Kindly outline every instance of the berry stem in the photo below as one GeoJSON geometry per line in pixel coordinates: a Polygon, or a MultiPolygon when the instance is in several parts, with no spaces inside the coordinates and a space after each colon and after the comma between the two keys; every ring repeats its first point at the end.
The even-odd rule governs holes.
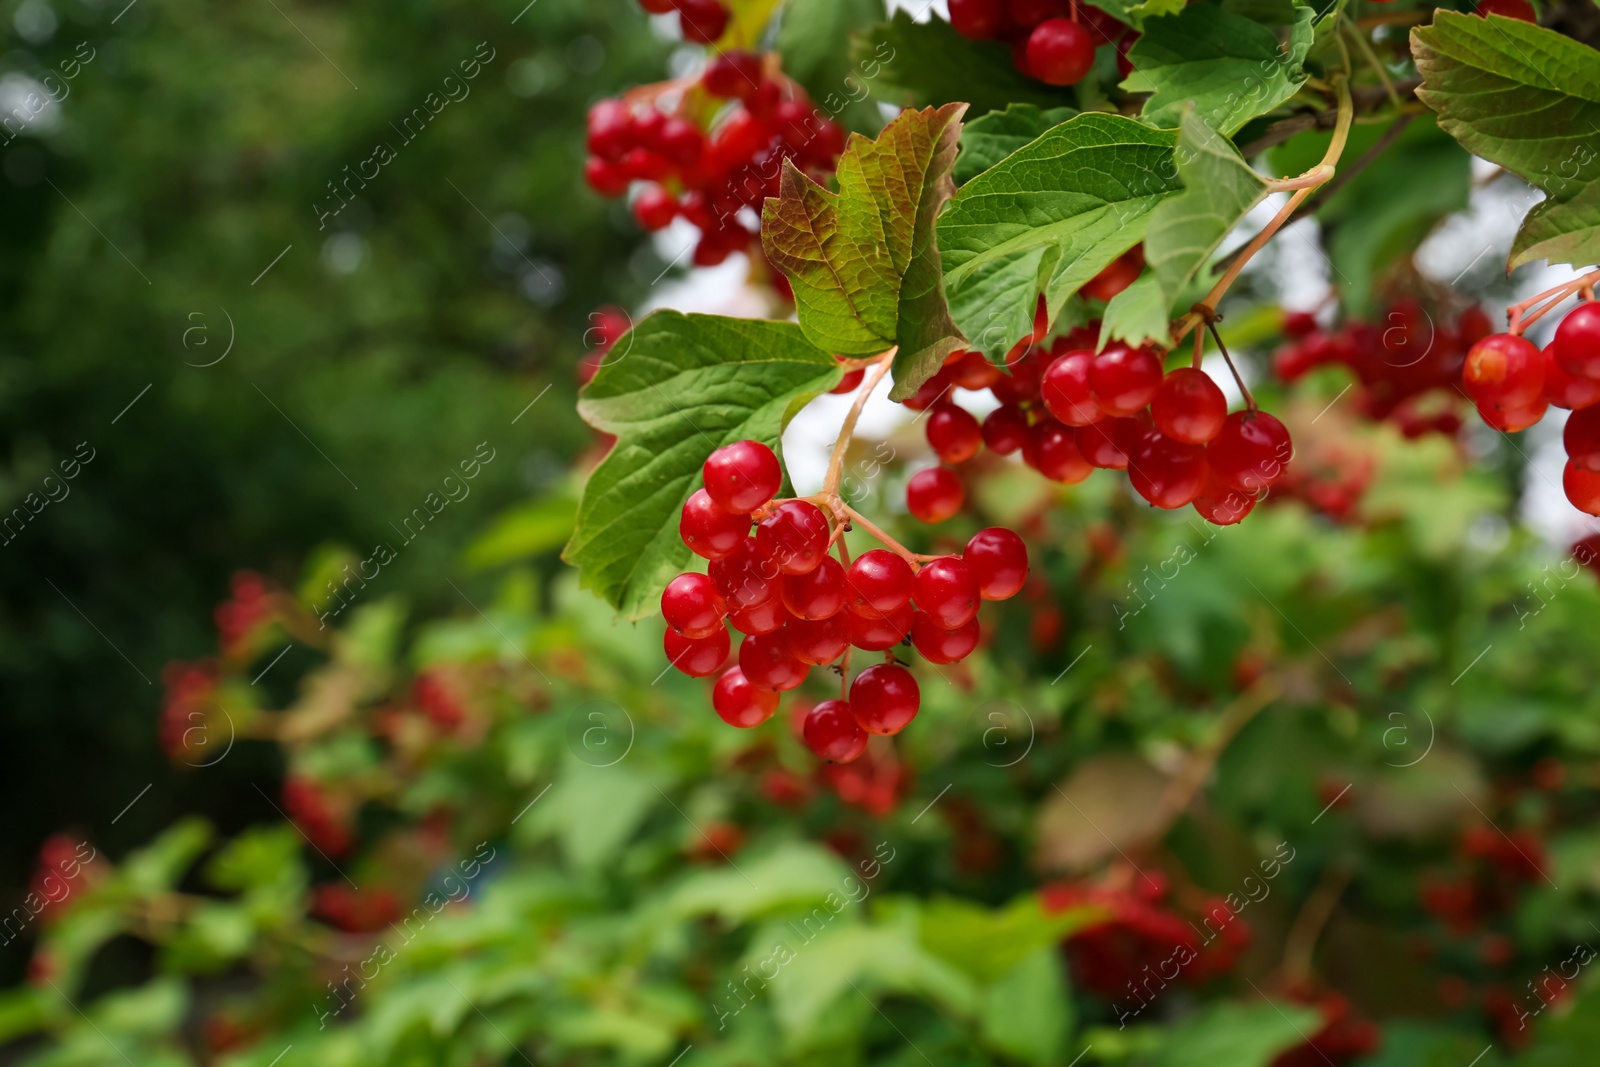
{"type": "Polygon", "coordinates": [[[875,524],[848,505],[840,502],[839,507],[843,514],[852,525],[859,525],[886,547],[907,561],[915,571],[919,569],[922,562],[941,557],[933,555],[925,555],[912,552],[875,524]]]}
{"type": "MultiPolygon", "coordinates": [[[[1215,326],[1213,317],[1207,317],[1206,325],[1216,342],[1239,388],[1249,411],[1254,412],[1258,409],[1253,397],[1238,371],[1215,326]]],[[[1202,336],[1197,329],[1196,334],[1197,340],[1202,336]]]]}
{"type": "Polygon", "coordinates": [[[897,346],[872,359],[877,365],[858,390],[855,400],[842,425],[831,455],[820,496],[836,500],[845,454],[853,435],[853,431],[866,404],[877,385],[890,370],[897,346]]]}
{"type": "Polygon", "coordinates": [[[1508,332],[1518,337],[1529,326],[1575,293],[1590,293],[1594,284],[1600,281],[1600,270],[1595,270],[1508,307],[1508,332]]]}
{"type": "Polygon", "coordinates": [[[1197,370],[1202,369],[1203,358],[1204,336],[1202,332],[1197,330],[1194,333],[1193,355],[1191,364],[1192,368],[1197,370]]]}
{"type": "Polygon", "coordinates": [[[1366,34],[1360,31],[1349,14],[1341,15],[1342,28],[1354,42],[1365,60],[1377,76],[1394,106],[1398,109],[1404,105],[1394,84],[1382,62],[1375,52],[1366,34]]]}
{"type": "Polygon", "coordinates": [[[1312,192],[1333,177],[1336,165],[1343,152],[1353,120],[1353,106],[1346,75],[1340,74],[1332,80],[1338,99],[1337,121],[1329,146],[1321,162],[1297,178],[1271,180],[1267,184],[1272,191],[1293,191],[1293,195],[1269,222],[1243,249],[1233,260],[1224,274],[1196,307],[1174,325],[1173,345],[1180,342],[1209,317],[1200,313],[1201,307],[1213,314],[1222,297],[1256,253],[1270,241],[1312,192]]]}

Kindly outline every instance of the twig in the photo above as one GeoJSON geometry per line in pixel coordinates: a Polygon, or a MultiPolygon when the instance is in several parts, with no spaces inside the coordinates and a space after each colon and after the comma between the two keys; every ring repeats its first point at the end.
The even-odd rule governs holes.
{"type": "Polygon", "coordinates": [[[1325,869],[1317,886],[1305,902],[1294,920],[1286,939],[1282,969],[1286,983],[1291,986],[1303,985],[1311,976],[1315,946],[1338,904],[1354,873],[1353,868],[1340,861],[1325,869]]]}
{"type": "Polygon", "coordinates": [[[822,490],[822,496],[837,496],[837,488],[842,472],[844,457],[852,438],[854,429],[867,402],[877,385],[890,370],[897,348],[892,348],[876,358],[877,365],[859,390],[855,400],[842,425],[831,455],[822,490]]]}

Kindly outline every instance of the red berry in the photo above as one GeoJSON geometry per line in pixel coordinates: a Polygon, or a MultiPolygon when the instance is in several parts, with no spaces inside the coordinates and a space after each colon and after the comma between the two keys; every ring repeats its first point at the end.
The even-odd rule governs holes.
{"type": "Polygon", "coordinates": [[[1286,312],[1284,322],[1284,332],[1290,337],[1301,338],[1317,332],[1320,328],[1313,313],[1302,311],[1286,312]]]}
{"type": "Polygon", "coordinates": [[[727,511],[747,514],[771,500],[781,486],[782,472],[775,454],[764,444],[750,439],[719,447],[704,462],[702,473],[705,488],[715,502],[727,511]]]}
{"type": "Polygon", "coordinates": [[[712,690],[712,705],[719,717],[732,726],[746,729],[755,727],[766,721],[775,711],[779,702],[779,693],[756,687],[745,677],[739,667],[735,666],[722,673],[712,690]]]}
{"type": "Polygon", "coordinates": [[[964,501],[964,489],[959,479],[943,466],[921,470],[909,480],[906,490],[907,507],[910,513],[921,521],[932,524],[945,521],[959,511],[964,501]]]}
{"type": "Polygon", "coordinates": [[[980,600],[979,587],[972,570],[962,558],[954,556],[944,556],[926,563],[917,574],[914,598],[917,608],[935,625],[947,630],[952,630],[962,626],[975,617],[980,600]]]}
{"type": "MultiPolygon", "coordinates": [[[[1485,338],[1473,345],[1467,355],[1463,370],[1463,384],[1466,392],[1477,403],[1484,406],[1521,407],[1543,397],[1543,365],[1540,351],[1527,339],[1509,334],[1496,334],[1485,338]]],[[[1558,359],[1563,352],[1558,328],[1556,345],[1558,359]]]]}
{"type": "Polygon", "coordinates": [[[872,619],[891,614],[910,601],[915,587],[915,576],[908,563],[896,553],[883,549],[872,549],[856,558],[852,563],[847,574],[849,597],[846,606],[853,612],[872,619]]]}
{"type": "Polygon", "coordinates": [[[991,387],[1001,377],[1001,370],[980,352],[975,350],[953,353],[946,361],[946,365],[950,370],[953,379],[959,388],[976,391],[991,387]]]}
{"type": "Polygon", "coordinates": [[[1039,386],[1039,394],[1050,414],[1063,424],[1075,427],[1089,425],[1101,417],[1101,409],[1090,387],[1090,365],[1095,359],[1095,354],[1087,350],[1079,350],[1066,353],[1053,361],[1045,371],[1039,386]]]}
{"type": "Polygon", "coordinates": [[[1210,523],[1221,526],[1232,525],[1242,520],[1254,508],[1257,496],[1221,482],[1208,468],[1207,478],[1200,492],[1193,501],[1193,505],[1198,513],[1210,523]]]}
{"type": "Polygon", "coordinates": [[[632,205],[632,211],[636,220],[643,229],[650,231],[658,231],[669,225],[677,214],[677,203],[673,196],[660,186],[652,184],[646,187],[634,201],[632,205]]]}
{"type": "Polygon", "coordinates": [[[819,758],[835,763],[848,763],[859,757],[866,748],[868,736],[856,720],[848,703],[844,700],[832,699],[816,705],[806,716],[802,729],[804,743],[819,758]]]}
{"type": "Polygon", "coordinates": [[[767,634],[746,635],[741,642],[738,654],[739,668],[751,683],[760,688],[777,691],[786,691],[801,685],[808,672],[808,667],[794,655],[784,629],[767,634]]]}
{"type": "Polygon", "coordinates": [[[695,677],[707,676],[719,669],[728,658],[730,643],[729,635],[726,629],[719,627],[712,635],[699,639],[689,639],[668,628],[664,635],[664,650],[670,664],[685,674],[695,677]]]}
{"type": "Polygon", "coordinates": [[[918,613],[911,631],[912,644],[930,663],[941,664],[953,663],[963,659],[975,649],[980,635],[979,624],[975,618],[955,630],[946,630],[939,627],[925,615],[918,613]]]}
{"type": "Polygon", "coordinates": [[[1075,484],[1087,478],[1094,469],[1079,449],[1075,439],[1075,432],[1054,419],[1046,418],[1030,427],[1024,444],[1023,455],[1026,463],[1047,478],[1063,484],[1075,484]]]}
{"type": "Polygon", "coordinates": [[[853,393],[860,385],[864,376],[864,369],[858,368],[844,374],[839,384],[828,392],[835,394],[846,394],[853,393]]]}
{"type": "Polygon", "coordinates": [[[1477,404],[1477,411],[1484,422],[1492,428],[1503,433],[1519,432],[1536,424],[1542,419],[1548,408],[1548,401],[1541,395],[1532,401],[1513,404],[1477,404]]]}
{"type": "Polygon", "coordinates": [[[878,664],[863,670],[851,684],[848,703],[861,727],[871,734],[893,735],[901,731],[916,715],[920,702],[920,690],[913,675],[902,666],[895,664],[878,664]]]}
{"type": "Polygon", "coordinates": [[[1095,399],[1103,413],[1119,417],[1132,416],[1150,403],[1161,385],[1163,374],[1160,359],[1147,348],[1134,349],[1114,342],[1092,360],[1088,369],[1088,381],[1095,399]]]}
{"type": "Polygon", "coordinates": [[[979,531],[967,543],[962,557],[967,564],[978,586],[980,597],[985,600],[1001,600],[1009,598],[1021,590],[1026,580],[1029,569],[1027,551],[1022,539],[1010,529],[995,527],[979,531]]]}
{"type": "Polygon", "coordinates": [[[1569,461],[1565,466],[1563,474],[1563,488],[1568,499],[1575,507],[1589,515],[1600,516],[1600,473],[1582,469],[1569,461]]]}
{"type": "Polygon", "coordinates": [[[671,173],[671,163],[665,156],[642,147],[638,147],[629,150],[616,165],[630,178],[656,182],[664,180],[671,173]]]}
{"type": "Polygon", "coordinates": [[[688,167],[696,163],[705,149],[705,137],[697,126],[681,117],[672,116],[663,124],[659,140],[661,153],[679,167],[688,167]]]}
{"type": "Polygon", "coordinates": [[[696,554],[709,560],[716,560],[728,555],[747,539],[750,523],[748,514],[732,514],[717,504],[704,488],[695,491],[684,504],[680,519],[680,538],[696,554]]]}
{"type": "Polygon", "coordinates": [[[619,196],[627,190],[630,178],[618,165],[596,157],[591,157],[586,160],[584,172],[585,181],[593,191],[602,196],[609,197],[619,196]]]}
{"type": "Polygon", "coordinates": [[[691,639],[704,639],[721,627],[727,605],[708,575],[691,572],[678,575],[664,589],[661,600],[662,613],[668,625],[685,637],[691,639]]]}
{"type": "Polygon", "coordinates": [[[1128,471],[1131,484],[1142,497],[1157,508],[1174,509],[1189,505],[1204,488],[1208,472],[1205,446],[1175,440],[1156,432],[1146,434],[1140,446],[1130,455],[1128,471]]]}
{"type": "Polygon", "coordinates": [[[1011,455],[1024,446],[1029,428],[1026,412],[1014,404],[1003,404],[987,415],[981,426],[982,441],[989,449],[999,455],[1011,455]]]}
{"type": "Polygon", "coordinates": [[[1600,303],[1590,301],[1580,304],[1566,314],[1556,328],[1552,343],[1556,357],[1569,374],[1585,377],[1600,378],[1600,303]]]}
{"type": "Polygon", "coordinates": [[[970,40],[982,40],[996,37],[1008,26],[1006,13],[1001,0],[949,0],[949,21],[958,33],[970,40]]]}
{"type": "Polygon", "coordinates": [[[868,615],[852,611],[846,613],[850,628],[850,643],[856,647],[868,651],[884,651],[900,643],[910,631],[916,614],[911,604],[908,602],[893,610],[882,614],[868,615]]]}
{"type": "Polygon", "coordinates": [[[1231,414],[1224,421],[1223,427],[1207,449],[1207,460],[1217,479],[1230,487],[1253,493],[1274,483],[1280,478],[1293,450],[1288,431],[1278,419],[1266,412],[1245,410],[1231,414]]]}
{"type": "Polygon", "coordinates": [[[1600,471],[1600,408],[1587,408],[1574,413],[1568,418],[1563,433],[1563,442],[1572,465],[1587,471],[1600,471]]]}
{"type": "Polygon", "coordinates": [[[708,564],[707,572],[726,601],[730,611],[738,612],[773,599],[777,596],[779,572],[776,564],[760,552],[754,539],[748,537],[741,540],[731,553],[708,564]]]}
{"type": "Polygon", "coordinates": [[[755,99],[764,79],[761,60],[758,56],[745,51],[729,50],[713,57],[701,75],[701,85],[712,95],[725,98],[746,100],[755,99]]]}
{"type": "Polygon", "coordinates": [[[847,596],[846,576],[842,565],[833,557],[824,557],[816,567],[808,573],[787,575],[782,578],[781,591],[784,605],[790,613],[798,618],[815,620],[829,618],[843,609],[847,596]]]}
{"type": "Polygon", "coordinates": [[[745,634],[761,634],[773,632],[788,623],[791,619],[779,596],[773,596],[762,602],[730,613],[727,618],[729,623],[738,631],[745,634]]]}
{"type": "Polygon", "coordinates": [[[1537,16],[1529,0],[1478,0],[1475,13],[1485,17],[1496,15],[1532,23],[1537,23],[1537,16]]]}
{"type": "Polygon", "coordinates": [[[680,29],[685,39],[698,44],[711,44],[723,36],[730,18],[730,11],[717,0],[680,0],[677,4],[680,20],[680,29]]]}
{"type": "Polygon", "coordinates": [[[929,444],[942,462],[952,464],[964,462],[976,454],[982,445],[982,430],[976,418],[964,409],[950,403],[939,403],[932,408],[927,420],[926,435],[929,444]]]}
{"type": "Polygon", "coordinates": [[[1555,347],[1553,343],[1544,348],[1542,352],[1545,397],[1551,405],[1575,411],[1600,403],[1600,379],[1570,374],[1555,357],[1555,347]]]}
{"type": "Polygon", "coordinates": [[[1070,12],[1064,0],[1006,0],[1005,6],[1007,14],[1012,24],[1018,27],[1030,30],[1048,19],[1065,16],[1070,12]]]}
{"type": "Polygon", "coordinates": [[[1183,367],[1166,375],[1151,402],[1151,413],[1156,429],[1169,438],[1191,444],[1203,444],[1213,439],[1220,430],[1228,412],[1225,395],[1208,374],[1196,368],[1183,367]]]}
{"type": "Polygon", "coordinates": [[[1139,277],[1145,263],[1142,245],[1138,245],[1114,260],[1080,288],[1080,294],[1091,299],[1107,302],[1131,285],[1139,277]]]}
{"type": "Polygon", "coordinates": [[[622,100],[604,99],[591,106],[587,116],[587,150],[600,160],[616,162],[635,144],[633,120],[631,110],[622,100]]]}
{"type": "Polygon", "coordinates": [[[641,8],[648,13],[655,14],[666,14],[676,10],[676,0],[639,0],[641,8]]]}
{"type": "Polygon", "coordinates": [[[1053,18],[1040,23],[1028,37],[1026,47],[1026,61],[1029,72],[1038,79],[1048,84],[1062,86],[1075,84],[1083,79],[1093,65],[1095,46],[1092,36],[1079,24],[1065,18],[1053,18]]]}
{"type": "Polygon", "coordinates": [[[830,663],[839,657],[849,645],[850,627],[848,613],[841,612],[824,619],[810,620],[797,618],[788,623],[786,632],[791,652],[804,664],[818,666],[830,663]]]}
{"type": "Polygon", "coordinates": [[[1085,460],[1092,466],[1103,469],[1127,469],[1129,454],[1142,440],[1144,434],[1151,426],[1148,415],[1141,418],[1105,418],[1091,425],[1079,427],[1074,431],[1074,442],[1085,460]]]}
{"type": "Polygon", "coordinates": [[[808,501],[790,500],[781,504],[756,527],[755,540],[761,555],[774,561],[782,574],[802,574],[811,572],[826,558],[830,533],[827,518],[820,508],[808,501]]]}

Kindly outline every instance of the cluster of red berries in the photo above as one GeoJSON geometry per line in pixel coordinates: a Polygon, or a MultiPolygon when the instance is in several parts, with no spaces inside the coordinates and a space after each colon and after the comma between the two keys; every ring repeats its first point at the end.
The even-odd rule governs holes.
{"type": "MultiPolygon", "coordinates": [[[[851,648],[884,653],[907,640],[928,661],[944,665],[964,658],[977,646],[979,602],[1009,598],[1023,587],[1029,570],[1025,546],[1014,532],[996,527],[974,534],[963,553],[915,562],[887,549],[871,550],[846,563],[829,554],[839,537],[824,509],[804,499],[773,500],[783,480],[778,460],[767,445],[746,439],[717,449],[703,464],[703,482],[681,509],[680,536],[690,550],[708,561],[707,571],[682,573],[668,584],[661,597],[665,652],[671,664],[690,676],[707,676],[721,669],[731,653],[728,624],[743,634],[736,665],[723,672],[713,688],[712,707],[729,725],[754,728],[775,713],[780,693],[800,686],[812,667],[832,664],[851,648]]],[[[860,672],[850,683],[848,699],[825,700],[808,710],[802,728],[804,743],[821,758],[842,764],[861,756],[870,734],[895,735],[913,719],[920,705],[920,691],[913,675],[891,657],[860,672]]]]}
{"type": "Polygon", "coordinates": [[[162,670],[164,694],[159,731],[161,744],[170,759],[193,762],[206,752],[208,743],[215,747],[220,739],[209,736],[211,713],[217,704],[215,699],[219,672],[216,662],[204,661],[170,661],[162,670]]]}
{"type": "Polygon", "coordinates": [[[1092,904],[1107,914],[1105,918],[1073,933],[1065,945],[1076,983],[1098,995],[1133,1009],[1173,979],[1195,984],[1230,970],[1251,940],[1250,927],[1220,899],[1208,901],[1199,918],[1208,935],[1204,941],[1191,921],[1163,904],[1169,889],[1166,876],[1158,871],[1135,874],[1126,888],[1060,883],[1040,888],[1040,903],[1047,913],[1092,904]],[[1163,973],[1162,964],[1177,963],[1176,979],[1163,973]],[[1156,989],[1149,988],[1150,979],[1159,973],[1156,989]]]}
{"type": "Polygon", "coordinates": [[[1462,376],[1463,385],[1486,423],[1500,432],[1517,432],[1538,423],[1551,405],[1572,410],[1562,434],[1568,457],[1563,477],[1564,490],[1570,502],[1584,513],[1600,516],[1600,398],[1600,303],[1585,301],[1565,315],[1543,352],[1524,337],[1511,333],[1494,334],[1477,342],[1468,352],[1462,376]]]}
{"type": "Polygon", "coordinates": [[[1138,35],[1110,15],[1095,7],[1066,0],[949,0],[949,21],[959,34],[971,40],[1003,40],[1011,46],[1014,64],[1021,73],[1051,85],[1068,86],[1083,80],[1093,66],[1096,48],[1103,44],[1117,48],[1119,70],[1124,77],[1130,71],[1125,54],[1138,35]]]}
{"type": "Polygon", "coordinates": [[[777,195],[785,160],[821,180],[832,172],[844,147],[843,129],[815,109],[803,88],[777,71],[776,58],[731,50],[714,57],[694,85],[676,94],[675,109],[670,114],[659,106],[667,93],[647,89],[630,94],[639,104],[623,99],[602,100],[589,111],[585,179],[592,189],[605,197],[621,196],[635,180],[642,183],[632,203],[633,216],[645,230],[661,230],[681,215],[702,232],[692,257],[697,266],[713,266],[750,246],[764,199],[777,195]]]}
{"type": "Polygon", "coordinates": [[[1356,1016],[1348,998],[1334,990],[1318,993],[1290,989],[1290,999],[1317,1007],[1321,1015],[1321,1025],[1303,1044],[1287,1049],[1272,1060],[1270,1067],[1339,1067],[1345,1064],[1377,1052],[1382,1043],[1382,1032],[1373,1021],[1356,1016]]]}
{"type": "Polygon", "coordinates": [[[282,795],[284,811],[312,844],[330,857],[338,857],[348,852],[354,843],[355,837],[350,814],[322,785],[308,778],[292,774],[284,782],[282,795]]]}
{"type": "Polygon", "coordinates": [[[229,655],[247,651],[252,643],[252,639],[273,616],[272,598],[266,581],[258,574],[248,571],[239,571],[231,577],[231,598],[216,607],[214,614],[224,654],[229,655]]]}
{"type": "Polygon", "coordinates": [[[459,728],[466,718],[465,708],[459,696],[441,674],[435,671],[423,670],[416,675],[411,688],[411,698],[414,703],[433,724],[443,731],[452,732],[459,728]]]}
{"type": "Polygon", "coordinates": [[[342,884],[331,883],[313,887],[310,911],[314,916],[347,933],[368,933],[382,930],[399,919],[402,911],[398,896],[387,888],[356,889],[342,884]]]}
{"type": "Polygon", "coordinates": [[[674,12],[678,14],[680,31],[684,39],[698,44],[709,45],[720,39],[726,31],[731,18],[731,10],[718,0],[640,0],[640,7],[649,14],[666,15],[674,12]]]}
{"type": "Polygon", "coordinates": [[[1467,829],[1462,836],[1459,848],[1462,863],[1457,877],[1447,878],[1432,877],[1424,881],[1420,892],[1423,907],[1442,922],[1451,934],[1459,937],[1478,927],[1488,918],[1509,912],[1523,887],[1541,879],[1548,862],[1542,840],[1530,831],[1519,829],[1503,835],[1490,826],[1475,826],[1467,829]]]}
{"type": "Polygon", "coordinates": [[[1488,315],[1480,307],[1467,308],[1454,323],[1435,321],[1416,300],[1402,299],[1387,308],[1377,324],[1352,320],[1331,331],[1324,330],[1308,311],[1287,314],[1283,329],[1290,339],[1274,356],[1274,367],[1281,380],[1292,383],[1316,367],[1338,364],[1348,367],[1357,378],[1356,406],[1369,420],[1390,420],[1405,437],[1416,438],[1432,432],[1454,438],[1461,428],[1457,388],[1468,349],[1493,331],[1488,315]]]}
{"type": "Polygon", "coordinates": [[[944,466],[919,471],[907,485],[907,507],[922,522],[938,523],[958,512],[964,500],[964,487],[949,467],[968,461],[984,446],[1002,456],[1020,452],[1024,462],[1048,478],[1066,484],[1081,482],[1096,468],[1126,470],[1134,489],[1153,506],[1170,509],[1191,505],[1207,520],[1220,526],[1238,522],[1253,508],[1259,493],[1279,480],[1292,450],[1288,431],[1277,418],[1252,408],[1228,414],[1224,393],[1204,371],[1188,366],[1166,373],[1155,349],[1113,343],[1097,353],[1092,349],[1099,325],[1091,324],[1058,337],[1048,350],[1031,346],[1002,371],[977,352],[957,352],[905,405],[927,413],[925,436],[944,466]],[[989,390],[1001,404],[981,421],[947,397],[952,389],[989,390]]]}

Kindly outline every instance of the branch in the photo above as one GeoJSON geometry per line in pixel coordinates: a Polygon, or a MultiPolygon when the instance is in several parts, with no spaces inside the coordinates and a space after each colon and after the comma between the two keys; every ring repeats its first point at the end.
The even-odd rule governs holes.
{"type": "MultiPolygon", "coordinates": [[[[1292,116],[1269,125],[1259,139],[1239,148],[1241,155],[1249,159],[1291,139],[1298,134],[1312,130],[1329,130],[1335,127],[1338,117],[1338,108],[1334,107],[1307,114],[1292,116]]],[[[1352,102],[1358,114],[1365,115],[1377,111],[1380,107],[1389,105],[1390,97],[1381,86],[1369,86],[1351,90],[1352,102]]],[[[1394,83],[1393,88],[1403,98],[1414,98],[1415,91],[1422,83],[1420,78],[1394,83]]]]}

